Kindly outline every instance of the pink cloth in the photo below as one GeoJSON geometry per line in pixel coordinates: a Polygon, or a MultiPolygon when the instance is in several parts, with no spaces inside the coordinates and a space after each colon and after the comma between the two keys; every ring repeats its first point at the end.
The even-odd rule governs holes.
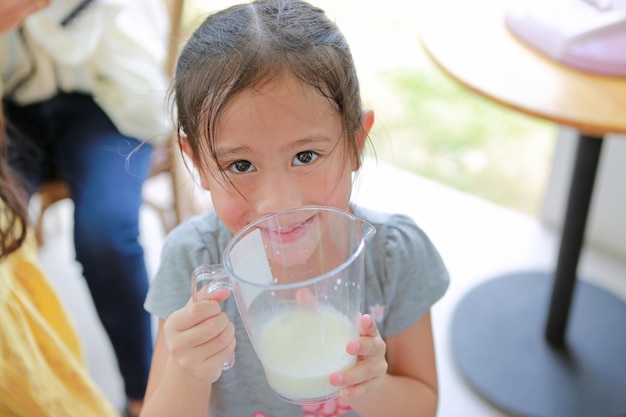
{"type": "Polygon", "coordinates": [[[608,10],[603,10],[581,0],[521,2],[508,9],[505,15],[505,21],[509,29],[523,41],[550,57],[564,64],[589,72],[622,77],[626,76],[626,8],[615,8],[608,10]]]}

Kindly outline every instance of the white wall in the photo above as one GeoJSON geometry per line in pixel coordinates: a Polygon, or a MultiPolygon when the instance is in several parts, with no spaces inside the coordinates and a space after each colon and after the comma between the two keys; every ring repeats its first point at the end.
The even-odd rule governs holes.
{"type": "MultiPolygon", "coordinates": [[[[586,243],[621,259],[626,261],[626,135],[608,135],[603,146],[590,209],[586,232],[586,243]]],[[[555,227],[561,228],[566,204],[572,167],[576,150],[576,134],[574,130],[562,127],[559,131],[555,150],[552,170],[548,182],[543,206],[540,215],[542,220],[555,227]]]]}

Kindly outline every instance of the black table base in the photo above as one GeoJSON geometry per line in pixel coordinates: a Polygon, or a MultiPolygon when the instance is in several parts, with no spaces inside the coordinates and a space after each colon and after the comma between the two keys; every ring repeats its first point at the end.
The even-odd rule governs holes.
{"type": "Polygon", "coordinates": [[[461,372],[470,385],[487,400],[508,413],[524,417],[626,417],[626,303],[593,285],[577,280],[577,270],[596,173],[603,141],[601,137],[580,135],[568,200],[556,269],[554,273],[521,273],[508,275],[488,281],[474,289],[461,300],[453,316],[451,341],[454,358],[461,372]]]}
{"type": "Polygon", "coordinates": [[[579,281],[573,300],[565,346],[560,348],[552,346],[545,340],[544,329],[553,278],[551,273],[519,273],[496,278],[485,282],[469,292],[460,302],[452,318],[451,341],[454,357],[461,374],[480,395],[500,409],[515,416],[535,417],[626,417],[626,304],[614,296],[590,284],[579,281]]]}

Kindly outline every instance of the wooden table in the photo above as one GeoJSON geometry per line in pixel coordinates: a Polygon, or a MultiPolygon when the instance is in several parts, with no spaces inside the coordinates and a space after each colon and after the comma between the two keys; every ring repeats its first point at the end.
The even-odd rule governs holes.
{"type": "MultiPolygon", "coordinates": [[[[489,280],[469,292],[459,303],[452,319],[451,340],[455,360],[463,376],[476,391],[496,406],[514,415],[537,417],[610,417],[626,415],[626,303],[596,286],[577,280],[577,270],[596,173],[604,136],[609,133],[626,133],[626,79],[587,73],[558,63],[527,46],[510,32],[503,21],[507,2],[495,0],[432,0],[424,6],[420,19],[421,39],[426,51],[436,64],[454,79],[469,89],[504,106],[532,116],[575,128],[579,132],[577,153],[572,177],[555,273],[531,272],[514,273],[489,280]]],[[[476,262],[490,262],[487,252],[484,259],[476,262]]]]}

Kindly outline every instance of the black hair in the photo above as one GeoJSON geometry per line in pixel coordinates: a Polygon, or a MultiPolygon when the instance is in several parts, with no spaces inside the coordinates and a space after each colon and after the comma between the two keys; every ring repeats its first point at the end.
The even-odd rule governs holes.
{"type": "Polygon", "coordinates": [[[341,119],[345,140],[345,148],[358,169],[361,163],[361,148],[357,142],[357,135],[361,127],[362,108],[359,87],[354,63],[347,41],[334,22],[329,19],[322,10],[306,2],[297,0],[260,0],[245,4],[236,5],[208,16],[186,43],[178,59],[174,85],[174,96],[178,120],[178,133],[186,137],[197,163],[207,167],[206,154],[216,160],[215,150],[216,127],[229,101],[242,91],[263,86],[290,74],[314,88],[325,97],[341,119]]]}

